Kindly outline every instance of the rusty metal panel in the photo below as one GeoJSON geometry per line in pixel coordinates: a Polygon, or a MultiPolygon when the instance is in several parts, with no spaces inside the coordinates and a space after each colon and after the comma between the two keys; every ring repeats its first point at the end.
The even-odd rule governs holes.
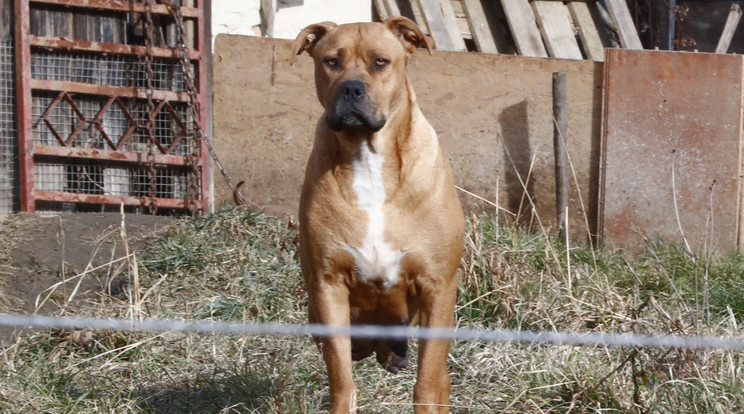
{"type": "MultiPolygon", "coordinates": [[[[65,92],[88,94],[107,95],[113,95],[130,98],[146,99],[147,93],[146,89],[142,88],[124,87],[101,85],[93,85],[80,82],[50,80],[32,79],[30,81],[31,89],[36,89],[65,92]]],[[[153,99],[160,100],[180,102],[188,102],[188,94],[184,92],[177,92],[162,90],[153,90],[153,99]]]]}
{"type": "MultiPolygon", "coordinates": [[[[187,38],[182,42],[173,32],[159,40],[146,61],[148,48],[134,44],[120,35],[96,36],[96,27],[87,25],[70,36],[50,30],[32,34],[33,26],[29,24],[33,12],[89,13],[93,10],[107,10],[121,18],[132,13],[144,13],[149,8],[142,2],[114,0],[16,0],[18,87],[18,108],[21,181],[21,210],[33,211],[43,204],[45,208],[54,209],[61,203],[142,206],[153,205],[170,209],[207,209],[209,205],[208,163],[203,134],[197,134],[206,119],[205,68],[206,54],[204,1],[186,0],[184,6],[175,6],[173,12],[188,19],[184,24],[190,29],[181,31],[187,38]],[[149,109],[143,101],[151,98],[155,105],[149,109]],[[152,124],[152,134],[148,134],[147,126],[152,124]],[[146,82],[153,90],[143,89],[146,82]],[[197,76],[197,82],[186,82],[197,76]]],[[[163,0],[151,7],[152,14],[171,15],[163,0]]]]}
{"type": "MultiPolygon", "coordinates": [[[[37,191],[35,195],[37,200],[41,201],[66,202],[105,205],[112,205],[116,206],[121,205],[136,207],[147,205],[150,203],[150,198],[146,196],[137,197],[130,196],[97,195],[60,192],[55,192],[37,191]]],[[[157,198],[155,201],[159,208],[176,209],[203,209],[201,200],[193,200],[162,198],[157,198]]]]}
{"type": "MultiPolygon", "coordinates": [[[[69,7],[83,7],[93,9],[122,12],[144,13],[146,9],[145,3],[141,2],[116,0],[29,0],[34,3],[53,5],[57,5],[69,7]]],[[[201,8],[189,7],[181,7],[181,12],[184,17],[196,18],[202,16],[201,8]]],[[[153,14],[170,15],[166,6],[162,4],[154,4],[151,11],[153,14]]]]}
{"type": "MultiPolygon", "coordinates": [[[[122,55],[142,56],[146,54],[146,46],[141,46],[79,40],[60,38],[41,37],[32,35],[29,37],[31,46],[56,50],[83,52],[89,52],[112,53],[122,55]]],[[[177,51],[173,48],[153,47],[152,52],[153,57],[177,59],[179,58],[177,51]]],[[[188,57],[192,60],[196,60],[201,58],[199,50],[190,49],[188,57]]]]}
{"type": "MultiPolygon", "coordinates": [[[[101,149],[95,149],[59,146],[35,145],[33,149],[34,154],[55,157],[62,157],[109,161],[116,162],[146,163],[148,154],[140,152],[126,151],[116,151],[101,149]]],[[[152,154],[153,162],[159,165],[189,167],[195,165],[202,167],[203,160],[197,157],[183,155],[152,154]]]]}
{"type": "Polygon", "coordinates": [[[725,251],[740,246],[741,189],[742,91],[743,57],[733,55],[607,49],[605,63],[605,91],[599,228],[604,242],[609,246],[634,250],[642,246],[645,241],[659,236],[688,244],[698,253],[703,249],[725,251]]]}

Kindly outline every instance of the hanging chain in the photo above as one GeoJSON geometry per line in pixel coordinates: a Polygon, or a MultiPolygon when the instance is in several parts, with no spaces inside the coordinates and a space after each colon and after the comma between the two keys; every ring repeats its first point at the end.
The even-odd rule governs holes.
{"type": "Polygon", "coordinates": [[[146,54],[145,64],[147,105],[146,126],[148,141],[148,152],[147,156],[148,164],[149,192],[149,208],[150,214],[156,214],[157,210],[157,202],[156,175],[154,149],[155,145],[155,129],[154,112],[155,108],[154,97],[154,89],[153,80],[154,76],[153,67],[153,58],[154,28],[151,10],[154,0],[146,0],[145,15],[145,32],[146,54]]]}
{"type": "MultiPolygon", "coordinates": [[[[192,121],[189,125],[190,135],[193,135],[194,139],[188,141],[192,156],[188,158],[188,162],[191,167],[192,178],[189,182],[189,189],[188,202],[195,206],[196,199],[204,199],[200,197],[201,181],[201,172],[199,168],[198,162],[200,155],[200,148],[199,144],[204,140],[204,135],[199,122],[202,108],[201,107],[194,77],[193,68],[188,58],[188,50],[186,45],[187,39],[184,22],[181,13],[180,7],[169,3],[168,1],[167,6],[175,22],[176,32],[176,36],[175,43],[178,54],[184,82],[187,91],[192,121]]],[[[192,207],[192,210],[197,210],[192,207]]]]}
{"type": "MultiPolygon", "coordinates": [[[[203,142],[209,153],[213,161],[218,168],[232,190],[235,200],[238,205],[245,205],[247,202],[240,192],[239,188],[240,184],[236,186],[222,164],[205,132],[200,120],[200,115],[199,98],[186,42],[186,36],[184,22],[181,12],[180,6],[175,5],[169,0],[161,0],[161,3],[166,5],[175,21],[175,25],[177,33],[176,44],[185,84],[189,99],[189,105],[193,119],[194,131],[197,142],[203,142]]],[[[196,162],[193,167],[196,168],[196,162]]]]}

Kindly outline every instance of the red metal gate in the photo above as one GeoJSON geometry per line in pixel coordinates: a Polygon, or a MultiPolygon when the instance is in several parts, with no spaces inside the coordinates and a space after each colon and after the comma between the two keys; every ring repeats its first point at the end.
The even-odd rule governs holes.
{"type": "Polygon", "coordinates": [[[142,2],[114,0],[15,0],[16,77],[20,190],[20,209],[29,212],[61,204],[148,207],[170,210],[206,210],[208,206],[207,150],[200,127],[206,124],[205,97],[205,71],[204,0],[192,0],[192,6],[179,6],[180,13],[189,26],[191,36],[166,39],[165,26],[178,23],[165,3],[148,5],[142,2]],[[92,25],[94,34],[90,36],[81,35],[69,36],[79,19],[99,17],[121,23],[125,27],[106,39],[105,25],[92,25]],[[68,29],[62,35],[32,27],[32,18],[42,13],[56,13],[53,17],[65,16],[58,25],[68,29]],[[149,48],[141,44],[145,13],[151,29],[153,18],[159,22],[160,44],[149,48]],[[181,56],[173,43],[179,41],[186,44],[181,56]],[[189,96],[190,80],[197,90],[189,96]],[[179,57],[191,64],[189,69],[179,61],[179,57]],[[139,30],[140,36],[127,34],[139,30]]]}

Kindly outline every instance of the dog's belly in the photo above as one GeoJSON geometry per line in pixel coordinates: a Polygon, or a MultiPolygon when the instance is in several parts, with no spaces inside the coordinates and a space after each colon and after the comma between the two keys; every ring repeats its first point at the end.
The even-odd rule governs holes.
{"type": "Polygon", "coordinates": [[[381,290],[365,285],[356,285],[351,289],[349,298],[350,308],[350,323],[355,324],[408,325],[410,315],[415,311],[415,300],[410,296],[405,283],[401,283],[388,290],[381,290]]]}

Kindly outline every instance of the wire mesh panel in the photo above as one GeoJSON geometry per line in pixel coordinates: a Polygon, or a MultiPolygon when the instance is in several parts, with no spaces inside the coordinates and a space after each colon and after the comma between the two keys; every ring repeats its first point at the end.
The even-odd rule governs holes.
{"type": "Polygon", "coordinates": [[[13,57],[13,38],[0,40],[0,214],[8,214],[13,212],[13,204],[15,184],[15,157],[16,149],[15,141],[16,133],[14,115],[14,95],[15,91],[14,84],[13,57]]]}
{"type": "Polygon", "coordinates": [[[99,13],[83,2],[60,0],[49,2],[20,0],[20,15],[29,28],[19,31],[19,44],[27,62],[19,79],[23,92],[19,107],[24,120],[22,131],[23,154],[33,153],[32,159],[22,157],[21,170],[33,179],[23,178],[22,182],[33,184],[35,190],[23,193],[21,204],[23,209],[54,209],[66,203],[87,209],[92,205],[116,206],[119,202],[131,207],[156,206],[180,209],[205,208],[206,168],[204,145],[197,128],[203,123],[203,39],[203,5],[182,8],[199,27],[189,40],[182,36],[180,40],[191,47],[185,51],[168,47],[180,41],[174,37],[175,11],[156,3],[151,10],[144,3],[133,1],[98,0],[95,6],[106,11],[99,13]],[[144,15],[149,11],[153,14],[152,19],[144,15]]]}
{"type": "MultiPolygon", "coordinates": [[[[145,126],[148,116],[148,109],[146,103],[135,99],[78,94],[59,93],[41,91],[32,93],[33,140],[35,144],[57,146],[143,152],[149,152],[149,139],[145,126]]],[[[191,155],[199,155],[199,147],[192,130],[193,120],[187,105],[181,102],[156,101],[156,111],[153,118],[156,151],[166,154],[186,156],[191,155]]]]}
{"type": "MultiPolygon", "coordinates": [[[[78,194],[85,194],[119,196],[146,197],[150,195],[150,173],[146,167],[134,167],[130,165],[105,165],[89,162],[61,163],[50,160],[35,165],[35,175],[39,182],[38,189],[42,191],[64,192],[78,194]]],[[[192,171],[184,167],[177,169],[172,168],[166,169],[160,167],[156,173],[155,189],[157,198],[185,198],[189,196],[192,171]]]]}
{"type": "MultiPolygon", "coordinates": [[[[32,75],[33,79],[78,82],[99,85],[146,88],[146,65],[144,59],[139,56],[105,55],[86,53],[74,53],[63,51],[48,51],[40,49],[34,51],[31,57],[32,69],[32,75]]],[[[154,58],[152,65],[152,84],[155,89],[182,92],[186,90],[182,68],[175,59],[154,58]]]]}

